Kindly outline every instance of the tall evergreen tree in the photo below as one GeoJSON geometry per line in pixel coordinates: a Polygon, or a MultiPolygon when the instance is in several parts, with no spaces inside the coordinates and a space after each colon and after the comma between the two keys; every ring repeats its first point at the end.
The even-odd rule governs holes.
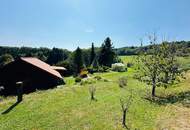
{"type": "Polygon", "coordinates": [[[99,64],[105,66],[111,67],[111,65],[114,61],[116,55],[114,51],[113,52],[112,42],[111,44],[111,40],[108,36],[108,39],[107,37],[102,45],[99,57],[99,64]]]}
{"type": "Polygon", "coordinates": [[[78,73],[76,74],[80,73],[81,69],[85,68],[84,67],[84,61],[82,51],[79,47],[75,50],[73,60],[73,62],[74,69],[75,73],[78,73]]]}
{"type": "Polygon", "coordinates": [[[95,59],[96,56],[94,47],[94,43],[92,43],[91,51],[90,58],[90,64],[92,64],[95,59]]]}

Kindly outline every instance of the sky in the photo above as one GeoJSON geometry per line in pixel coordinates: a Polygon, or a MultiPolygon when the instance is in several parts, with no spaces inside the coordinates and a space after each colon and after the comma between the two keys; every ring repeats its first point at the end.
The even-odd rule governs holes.
{"type": "Polygon", "coordinates": [[[18,46],[41,47],[46,47],[50,48],[55,47],[73,50],[79,46],[82,48],[89,48],[94,41],[95,46],[100,46],[106,37],[111,37],[114,47],[135,46],[141,44],[139,39],[143,39],[146,43],[146,37],[154,32],[155,32],[161,40],[163,38],[171,41],[176,40],[190,40],[190,7],[189,9],[190,0],[0,0],[0,46],[18,46]]]}

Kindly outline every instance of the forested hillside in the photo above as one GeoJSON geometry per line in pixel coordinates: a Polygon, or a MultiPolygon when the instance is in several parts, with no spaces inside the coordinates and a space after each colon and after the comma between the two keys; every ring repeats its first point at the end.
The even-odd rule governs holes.
{"type": "MultiPolygon", "coordinates": [[[[138,53],[142,51],[140,50],[144,50],[146,51],[152,48],[152,46],[150,45],[146,46],[140,47],[133,46],[129,47],[124,47],[115,49],[116,54],[119,55],[135,55],[140,54],[138,53]]],[[[167,42],[170,43],[174,43],[176,47],[177,51],[177,55],[180,56],[188,56],[190,53],[190,41],[178,41],[176,42],[167,42]]]]}

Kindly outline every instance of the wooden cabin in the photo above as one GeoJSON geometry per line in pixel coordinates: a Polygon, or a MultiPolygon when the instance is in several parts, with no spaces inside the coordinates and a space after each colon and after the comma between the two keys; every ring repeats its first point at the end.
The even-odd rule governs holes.
{"type": "Polygon", "coordinates": [[[26,58],[20,58],[6,65],[2,68],[0,70],[0,86],[2,86],[5,88],[4,89],[0,91],[0,94],[3,95],[13,95],[17,94],[17,91],[16,82],[22,81],[24,85],[23,84],[23,89],[24,93],[28,93],[32,92],[36,90],[42,90],[56,87],[57,85],[62,84],[64,83],[63,79],[59,72],[54,69],[49,65],[42,61],[36,58],[28,57],[26,58]]]}

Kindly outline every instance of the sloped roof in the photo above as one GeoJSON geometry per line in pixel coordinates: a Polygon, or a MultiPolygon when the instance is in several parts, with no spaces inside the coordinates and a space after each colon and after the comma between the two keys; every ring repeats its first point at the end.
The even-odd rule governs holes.
{"type": "Polygon", "coordinates": [[[62,77],[59,72],[58,72],[52,68],[51,67],[50,65],[36,58],[30,57],[22,57],[19,59],[30,64],[43,70],[59,78],[63,78],[62,77]]]}
{"type": "Polygon", "coordinates": [[[51,66],[52,69],[57,70],[64,70],[62,71],[67,70],[66,68],[58,66],[51,66]]]}

